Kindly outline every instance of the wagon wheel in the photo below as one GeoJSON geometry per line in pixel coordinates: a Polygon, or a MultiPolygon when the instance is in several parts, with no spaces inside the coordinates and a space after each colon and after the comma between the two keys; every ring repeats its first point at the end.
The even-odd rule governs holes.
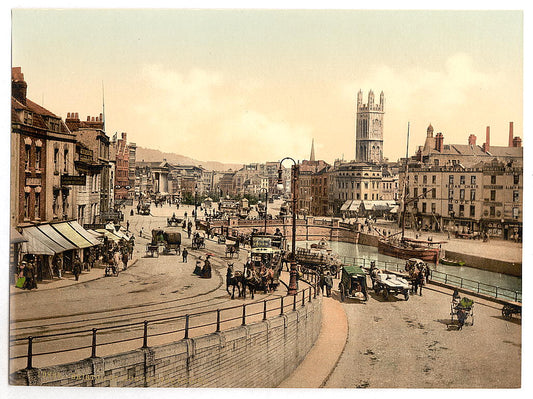
{"type": "Polygon", "coordinates": [[[409,290],[405,290],[404,293],[404,297],[406,301],[409,300],[409,290]]]}
{"type": "Polygon", "coordinates": [[[383,291],[383,296],[385,300],[388,300],[389,296],[389,290],[385,288],[383,291]]]}
{"type": "Polygon", "coordinates": [[[340,292],[341,302],[344,302],[345,299],[344,286],[340,285],[340,292]]]}
{"type": "Polygon", "coordinates": [[[504,319],[508,320],[512,319],[511,318],[512,313],[510,308],[506,305],[502,308],[502,315],[504,319]]]}

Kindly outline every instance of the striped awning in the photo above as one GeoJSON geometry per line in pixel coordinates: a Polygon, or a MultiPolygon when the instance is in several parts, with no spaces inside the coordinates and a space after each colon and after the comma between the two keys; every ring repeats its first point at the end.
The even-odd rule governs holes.
{"type": "Polygon", "coordinates": [[[118,242],[119,242],[121,238],[116,235],[105,229],[95,229],[96,232],[104,234],[104,236],[113,241],[118,242]]]}
{"type": "Polygon", "coordinates": [[[86,239],[69,224],[69,222],[64,222],[60,223],[52,224],[51,226],[62,235],[77,246],[79,248],[85,248],[93,246],[91,242],[86,239]]]}
{"type": "Polygon", "coordinates": [[[20,233],[15,229],[13,228],[11,228],[10,239],[10,243],[12,244],[16,244],[24,242],[27,242],[27,239],[20,233]]]}
{"type": "Polygon", "coordinates": [[[92,246],[99,245],[102,243],[99,241],[76,221],[72,221],[67,223],[84,238],[92,244],[92,246]]]}
{"type": "Polygon", "coordinates": [[[74,243],[70,241],[61,234],[50,225],[48,224],[43,224],[36,227],[47,236],[58,244],[65,248],[65,250],[71,250],[80,249],[74,243]]]}
{"type": "Polygon", "coordinates": [[[24,228],[22,235],[26,240],[22,245],[22,252],[30,254],[39,255],[53,255],[56,253],[63,252],[64,248],[59,245],[51,240],[39,230],[35,227],[31,226],[33,227],[24,228]]]}

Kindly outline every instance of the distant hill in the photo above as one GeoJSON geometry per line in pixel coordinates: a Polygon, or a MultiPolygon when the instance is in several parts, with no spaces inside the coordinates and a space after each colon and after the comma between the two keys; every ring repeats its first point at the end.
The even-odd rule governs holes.
{"type": "Polygon", "coordinates": [[[168,153],[157,150],[140,147],[137,147],[136,154],[136,160],[140,162],[152,162],[163,161],[164,159],[171,164],[190,165],[201,166],[207,170],[225,171],[231,169],[235,171],[240,169],[244,164],[228,164],[216,161],[200,161],[183,155],[172,153],[168,153]]]}

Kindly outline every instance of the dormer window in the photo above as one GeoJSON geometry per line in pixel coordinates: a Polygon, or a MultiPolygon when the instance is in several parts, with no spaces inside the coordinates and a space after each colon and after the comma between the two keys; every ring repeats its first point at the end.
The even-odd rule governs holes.
{"type": "Polygon", "coordinates": [[[24,111],[24,123],[30,125],[34,124],[33,123],[33,114],[29,111],[24,111]]]}

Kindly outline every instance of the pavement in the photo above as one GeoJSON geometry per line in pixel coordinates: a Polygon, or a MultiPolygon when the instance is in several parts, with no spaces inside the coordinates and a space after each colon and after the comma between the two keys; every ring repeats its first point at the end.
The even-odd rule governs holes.
{"type": "Polygon", "coordinates": [[[340,357],[344,350],[348,337],[348,323],[345,311],[339,301],[324,296],[322,299],[322,318],[321,331],[317,340],[302,363],[296,368],[294,372],[279,385],[278,388],[322,388],[335,368],[340,357]]]}

